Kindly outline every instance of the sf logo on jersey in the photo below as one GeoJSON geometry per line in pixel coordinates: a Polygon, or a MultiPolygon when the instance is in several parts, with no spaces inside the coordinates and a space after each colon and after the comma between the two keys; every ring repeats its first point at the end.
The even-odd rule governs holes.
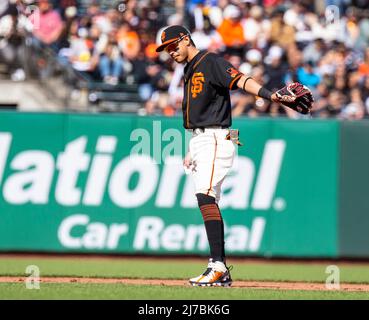
{"type": "Polygon", "coordinates": [[[198,94],[202,92],[203,88],[203,83],[206,81],[202,72],[196,72],[192,77],[192,85],[191,89],[192,97],[195,98],[196,98],[198,94]]]}

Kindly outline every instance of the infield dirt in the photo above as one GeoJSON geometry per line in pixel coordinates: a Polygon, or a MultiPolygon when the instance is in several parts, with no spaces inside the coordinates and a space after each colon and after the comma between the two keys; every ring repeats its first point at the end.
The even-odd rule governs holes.
{"type": "MultiPolygon", "coordinates": [[[[42,277],[40,280],[41,283],[86,283],[109,284],[116,284],[118,283],[130,285],[146,285],[169,286],[190,286],[186,280],[162,279],[145,279],[103,278],[69,277],[42,277]]],[[[269,289],[288,290],[320,291],[332,291],[332,289],[328,289],[324,283],[293,282],[248,281],[234,281],[231,288],[269,289]]],[[[340,291],[369,292],[369,284],[340,284],[340,291]]],[[[0,283],[11,283],[24,282],[26,278],[24,277],[0,277],[0,283]]]]}

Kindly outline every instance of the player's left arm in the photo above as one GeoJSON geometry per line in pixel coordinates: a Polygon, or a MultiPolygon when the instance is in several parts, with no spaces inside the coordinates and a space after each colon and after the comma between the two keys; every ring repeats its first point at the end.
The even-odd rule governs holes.
{"type": "Polygon", "coordinates": [[[211,56],[212,65],[211,66],[215,84],[219,86],[233,90],[239,88],[249,93],[269,100],[278,101],[277,96],[262,86],[258,83],[251,77],[245,75],[238,70],[233,67],[233,65],[223,58],[219,57],[211,56]]]}
{"type": "Polygon", "coordinates": [[[251,77],[243,75],[238,79],[237,87],[242,89],[247,92],[265,99],[276,102],[286,107],[293,109],[293,110],[303,114],[310,114],[314,100],[312,93],[309,88],[297,82],[289,84],[273,93],[264,87],[262,86],[251,77]]]}
{"type": "Polygon", "coordinates": [[[243,74],[232,66],[229,62],[224,59],[219,57],[211,56],[213,80],[215,85],[233,90],[239,88],[251,94],[283,105],[303,114],[310,113],[314,99],[310,90],[305,86],[299,83],[292,83],[278,90],[274,93],[261,85],[251,77],[243,74]]]}
{"type": "Polygon", "coordinates": [[[237,87],[253,95],[262,97],[263,98],[272,101],[279,102],[279,100],[276,95],[277,94],[273,93],[261,85],[251,77],[250,76],[242,75],[240,79],[239,79],[237,83],[237,87]]]}

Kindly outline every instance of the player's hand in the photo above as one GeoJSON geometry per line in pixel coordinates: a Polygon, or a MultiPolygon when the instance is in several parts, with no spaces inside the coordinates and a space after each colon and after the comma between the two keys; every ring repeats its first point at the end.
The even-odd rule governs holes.
{"type": "Polygon", "coordinates": [[[294,102],[295,98],[293,97],[288,96],[286,95],[282,97],[278,97],[276,93],[273,93],[271,97],[272,101],[275,102],[279,103],[288,102],[294,102]]]}
{"type": "Polygon", "coordinates": [[[183,161],[184,168],[185,167],[189,169],[192,164],[192,160],[191,157],[190,152],[188,152],[185,157],[183,161]]]}
{"type": "Polygon", "coordinates": [[[304,114],[310,114],[314,100],[312,93],[309,88],[300,83],[296,82],[295,83],[291,83],[272,94],[271,101],[277,102],[298,112],[304,114]]]}

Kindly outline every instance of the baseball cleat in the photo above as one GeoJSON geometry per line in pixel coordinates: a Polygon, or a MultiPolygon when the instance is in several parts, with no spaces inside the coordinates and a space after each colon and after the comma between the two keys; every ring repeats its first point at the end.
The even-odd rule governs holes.
{"type": "Polygon", "coordinates": [[[213,260],[209,258],[209,262],[206,270],[204,273],[197,277],[190,279],[189,282],[192,286],[220,286],[227,287],[232,285],[232,281],[230,273],[230,268],[227,268],[225,264],[221,261],[217,261],[213,262],[213,260]]]}

